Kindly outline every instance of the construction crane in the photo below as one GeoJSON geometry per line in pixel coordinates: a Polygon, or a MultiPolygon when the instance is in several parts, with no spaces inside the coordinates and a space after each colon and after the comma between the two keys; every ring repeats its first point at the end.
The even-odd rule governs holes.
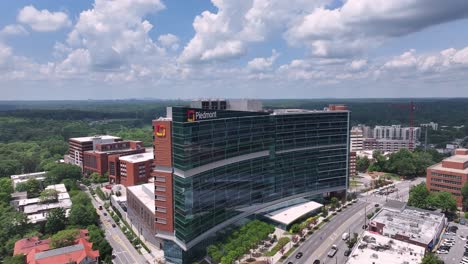
{"type": "Polygon", "coordinates": [[[409,109],[409,126],[410,132],[409,139],[410,137],[409,148],[410,150],[414,150],[415,145],[414,138],[414,112],[416,109],[416,107],[413,101],[409,101],[411,102],[408,104],[391,105],[395,108],[405,109],[409,109]]]}

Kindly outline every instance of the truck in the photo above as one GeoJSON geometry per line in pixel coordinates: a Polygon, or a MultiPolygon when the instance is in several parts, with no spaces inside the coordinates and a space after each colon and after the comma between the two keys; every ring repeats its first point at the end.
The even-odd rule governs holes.
{"type": "Polygon", "coordinates": [[[328,253],[328,257],[333,258],[331,257],[335,257],[334,256],[338,250],[337,246],[336,245],[332,245],[332,246],[329,252],[328,253]]]}

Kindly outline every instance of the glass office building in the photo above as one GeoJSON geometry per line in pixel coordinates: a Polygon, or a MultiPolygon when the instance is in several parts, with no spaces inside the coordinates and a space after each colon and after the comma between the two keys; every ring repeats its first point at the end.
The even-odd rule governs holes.
{"type": "Polygon", "coordinates": [[[252,215],[259,210],[293,198],[322,195],[325,193],[346,191],[348,179],[348,158],[349,110],[339,110],[310,111],[306,110],[283,110],[267,112],[253,111],[214,110],[180,107],[172,107],[171,112],[173,211],[173,237],[165,236],[164,246],[166,258],[174,263],[192,263],[194,257],[199,257],[211,237],[225,226],[252,215]]]}

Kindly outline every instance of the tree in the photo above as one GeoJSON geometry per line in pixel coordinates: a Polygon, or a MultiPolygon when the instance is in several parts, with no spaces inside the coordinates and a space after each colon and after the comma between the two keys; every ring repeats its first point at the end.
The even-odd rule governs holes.
{"type": "Polygon", "coordinates": [[[70,164],[63,164],[59,163],[52,167],[52,168],[47,174],[46,178],[46,182],[49,184],[58,184],[63,181],[62,180],[66,179],[70,179],[79,180],[81,177],[81,171],[80,167],[70,164]]]}
{"type": "Polygon", "coordinates": [[[3,262],[3,264],[24,264],[26,259],[24,254],[17,254],[19,255],[10,256],[6,257],[3,262]]]}
{"type": "Polygon", "coordinates": [[[463,206],[465,210],[468,208],[468,182],[465,182],[461,190],[462,197],[463,201],[463,206]]]}
{"type": "Polygon", "coordinates": [[[362,172],[368,171],[367,170],[370,165],[370,161],[365,155],[363,158],[359,157],[357,157],[356,163],[356,167],[357,171],[362,172]]]}
{"type": "Polygon", "coordinates": [[[422,183],[412,187],[409,194],[408,205],[411,206],[419,208],[423,208],[423,209],[428,207],[428,198],[430,194],[425,184],[423,183],[422,183]]]}
{"type": "Polygon", "coordinates": [[[9,203],[11,196],[10,196],[13,191],[13,187],[12,182],[10,178],[0,178],[0,202],[9,203]]]}
{"type": "Polygon", "coordinates": [[[64,209],[59,207],[60,208],[55,208],[50,210],[47,216],[47,221],[45,225],[45,228],[46,232],[52,234],[64,229],[65,229],[66,225],[66,214],[64,209]]]}
{"type": "Polygon", "coordinates": [[[431,253],[427,253],[422,260],[421,264],[444,264],[444,262],[438,258],[439,257],[431,253]]]}
{"type": "Polygon", "coordinates": [[[97,224],[99,218],[94,207],[92,206],[88,206],[81,204],[77,204],[73,203],[70,211],[69,218],[69,223],[72,225],[83,227],[94,224],[97,224]]]}
{"type": "Polygon", "coordinates": [[[41,202],[42,203],[46,203],[55,202],[58,200],[58,196],[59,194],[57,190],[53,189],[46,189],[40,193],[39,198],[41,202]]]}
{"type": "Polygon", "coordinates": [[[327,206],[323,206],[321,210],[321,211],[323,217],[327,217],[329,212],[328,213],[328,209],[327,206]]]}
{"type": "Polygon", "coordinates": [[[27,193],[28,198],[34,198],[39,196],[41,188],[41,183],[35,179],[33,178],[29,179],[26,182],[17,184],[16,187],[16,191],[21,192],[22,192],[26,191],[27,193]]]}
{"type": "Polygon", "coordinates": [[[337,197],[332,197],[330,201],[330,206],[332,209],[333,211],[338,205],[339,201],[337,197]]]}
{"type": "Polygon", "coordinates": [[[300,230],[300,225],[296,223],[295,225],[294,223],[291,227],[290,232],[295,234],[296,232],[297,234],[300,230]]]}
{"type": "Polygon", "coordinates": [[[51,237],[51,241],[50,244],[52,248],[59,248],[74,245],[76,240],[79,235],[79,230],[77,229],[66,229],[68,230],[64,230],[60,231],[51,237]]]}
{"type": "Polygon", "coordinates": [[[456,211],[457,207],[457,203],[455,198],[453,197],[451,193],[443,191],[441,192],[436,192],[437,208],[441,209],[444,212],[452,212],[456,211]]]}

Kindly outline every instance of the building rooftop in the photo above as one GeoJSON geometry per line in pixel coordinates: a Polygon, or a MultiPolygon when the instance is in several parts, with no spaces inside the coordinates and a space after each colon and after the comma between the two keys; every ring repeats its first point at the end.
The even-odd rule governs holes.
{"type": "Polygon", "coordinates": [[[405,207],[398,210],[396,206],[388,207],[384,206],[370,221],[370,226],[376,226],[376,223],[380,223],[385,225],[383,229],[383,234],[391,236],[396,235],[400,235],[408,237],[412,240],[424,244],[429,245],[438,232],[440,225],[444,223],[445,218],[444,214],[412,207],[405,207]]]}
{"type": "Polygon", "coordinates": [[[146,161],[151,160],[154,158],[153,152],[147,152],[143,153],[131,155],[128,155],[120,157],[119,160],[134,163],[142,162],[146,161]]]}
{"type": "Polygon", "coordinates": [[[155,212],[155,203],[154,192],[155,186],[154,188],[154,183],[146,183],[148,184],[144,184],[133,186],[127,187],[127,192],[130,192],[136,197],[144,204],[145,204],[150,211],[155,212]]]}
{"type": "Polygon", "coordinates": [[[297,219],[306,214],[322,207],[324,205],[313,201],[304,203],[298,204],[278,210],[269,213],[265,215],[267,217],[275,221],[283,224],[288,225],[297,219]]]}
{"type": "Polygon", "coordinates": [[[428,169],[439,170],[444,171],[457,173],[468,174],[468,166],[464,169],[449,168],[444,166],[443,165],[444,160],[445,161],[457,163],[461,163],[463,164],[468,162],[468,155],[454,155],[447,158],[446,158],[441,162],[428,167],[428,169]]]}
{"type": "Polygon", "coordinates": [[[95,136],[82,137],[70,138],[70,140],[71,140],[79,142],[85,142],[92,141],[95,139],[108,140],[112,140],[112,139],[116,140],[117,139],[122,139],[119,137],[108,135],[97,135],[95,136]]]}
{"type": "Polygon", "coordinates": [[[425,248],[423,247],[396,240],[391,238],[365,231],[361,240],[356,245],[348,259],[347,264],[420,264],[425,253],[425,248]]]}

